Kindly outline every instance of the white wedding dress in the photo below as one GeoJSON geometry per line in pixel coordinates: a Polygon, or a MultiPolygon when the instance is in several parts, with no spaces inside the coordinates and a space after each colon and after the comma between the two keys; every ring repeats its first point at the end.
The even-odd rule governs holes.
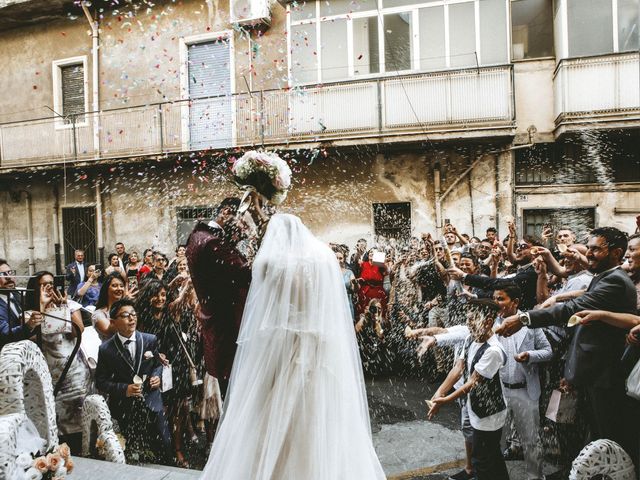
{"type": "Polygon", "coordinates": [[[347,298],[339,266],[331,249],[315,238],[296,216],[279,214],[272,217],[253,266],[253,277],[245,308],[223,416],[201,479],[242,480],[384,480],[385,476],[373,447],[363,375],[347,298]]]}

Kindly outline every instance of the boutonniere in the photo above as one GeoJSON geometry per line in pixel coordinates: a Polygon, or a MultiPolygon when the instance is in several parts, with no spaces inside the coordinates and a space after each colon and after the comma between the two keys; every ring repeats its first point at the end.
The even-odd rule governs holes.
{"type": "Polygon", "coordinates": [[[145,360],[148,360],[154,357],[154,356],[153,352],[149,351],[144,352],[144,356],[143,354],[145,360]]]}

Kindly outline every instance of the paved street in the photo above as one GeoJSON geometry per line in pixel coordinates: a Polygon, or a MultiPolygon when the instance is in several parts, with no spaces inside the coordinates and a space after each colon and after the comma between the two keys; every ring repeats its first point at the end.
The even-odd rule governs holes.
{"type": "MultiPolygon", "coordinates": [[[[396,377],[367,379],[367,388],[371,413],[373,437],[375,447],[388,478],[394,480],[445,480],[449,474],[457,472],[463,464],[464,458],[463,440],[459,429],[458,408],[454,405],[444,407],[434,421],[427,421],[424,400],[433,394],[436,385],[418,379],[396,377]]],[[[79,458],[76,463],[77,469],[73,477],[97,480],[112,480],[115,476],[120,480],[191,480],[199,477],[199,471],[154,465],[142,466],[107,465],[103,462],[79,458]]],[[[524,478],[523,462],[508,462],[512,480],[524,478]]],[[[547,472],[554,471],[550,467],[547,472]]]]}

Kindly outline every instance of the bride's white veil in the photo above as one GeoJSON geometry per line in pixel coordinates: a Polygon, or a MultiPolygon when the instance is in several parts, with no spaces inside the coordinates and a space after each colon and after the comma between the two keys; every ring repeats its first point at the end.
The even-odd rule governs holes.
{"type": "Polygon", "coordinates": [[[279,214],[272,217],[253,267],[253,277],[244,312],[224,415],[202,478],[221,478],[227,480],[324,480],[382,479],[384,475],[372,445],[365,388],[352,320],[340,269],[332,251],[313,236],[296,216],[279,214]]]}

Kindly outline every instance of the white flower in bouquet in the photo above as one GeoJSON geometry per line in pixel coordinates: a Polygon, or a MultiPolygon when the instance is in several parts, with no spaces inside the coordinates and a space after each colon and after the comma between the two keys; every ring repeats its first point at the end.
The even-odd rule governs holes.
{"type": "Polygon", "coordinates": [[[275,153],[251,150],[247,152],[239,159],[234,164],[232,168],[236,183],[240,186],[248,186],[252,187],[266,198],[273,204],[277,205],[283,202],[291,185],[291,177],[292,173],[288,164],[275,153]]]}
{"type": "Polygon", "coordinates": [[[19,455],[18,455],[15,462],[17,467],[23,470],[27,470],[28,469],[32,466],[33,462],[33,457],[28,453],[23,453],[19,455]]]}
{"type": "Polygon", "coordinates": [[[28,480],[41,480],[42,478],[42,473],[34,467],[30,467],[25,473],[25,478],[28,480]]]}
{"type": "Polygon", "coordinates": [[[55,477],[64,478],[67,473],[67,469],[65,465],[63,464],[54,472],[55,477]]]}

